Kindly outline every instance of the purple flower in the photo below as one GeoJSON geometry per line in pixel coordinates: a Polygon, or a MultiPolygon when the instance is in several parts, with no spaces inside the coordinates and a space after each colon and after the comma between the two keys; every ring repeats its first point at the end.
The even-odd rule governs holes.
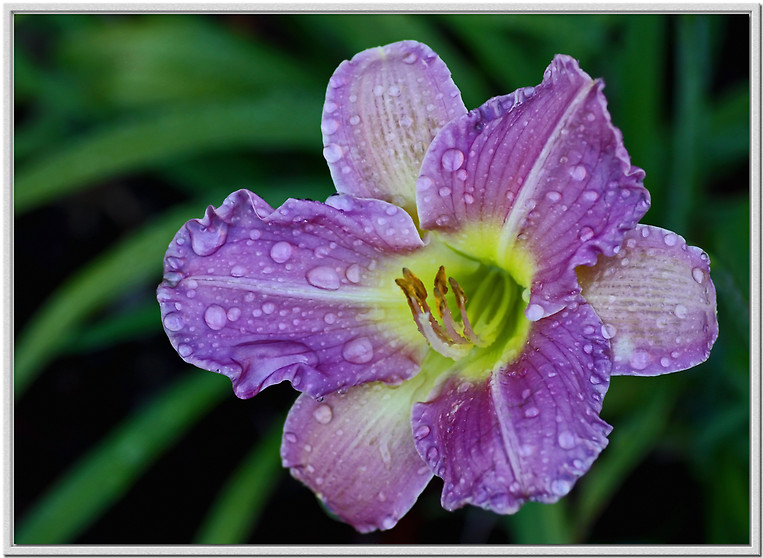
{"type": "Polygon", "coordinates": [[[631,165],[619,131],[611,123],[600,81],[591,79],[570,56],[555,56],[540,85],[495,98],[468,113],[444,63],[424,44],[407,41],[365,51],[340,65],[329,82],[322,122],[324,153],[338,192],[324,203],[291,199],[275,210],[250,191],[240,190],[181,229],[166,251],[164,280],[157,291],[165,329],[176,351],[190,364],[230,376],[237,397],[250,398],[267,386],[287,380],[301,393],[286,419],[281,452],[284,464],[338,516],[361,531],[392,528],[435,474],[443,479],[442,505],[449,511],[470,504],[501,513],[515,513],[525,501],[554,502],[569,492],[605,446],[611,427],[598,416],[611,374],[654,375],[690,368],[706,359],[717,335],[716,304],[707,255],[668,230],[637,224],[650,205],[642,170],[631,165]]]}

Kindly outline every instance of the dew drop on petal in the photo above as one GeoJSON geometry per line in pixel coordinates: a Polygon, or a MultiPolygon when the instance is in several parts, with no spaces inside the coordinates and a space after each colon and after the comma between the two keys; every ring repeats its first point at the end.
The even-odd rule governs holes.
{"type": "Polygon", "coordinates": [[[262,305],[262,312],[267,315],[268,315],[272,314],[275,310],[276,308],[274,304],[270,302],[267,302],[262,305]]]}
{"type": "Polygon", "coordinates": [[[235,321],[239,319],[241,315],[241,309],[237,307],[232,307],[227,311],[226,315],[228,320],[231,321],[235,321]]]}
{"type": "Polygon", "coordinates": [[[329,135],[333,134],[339,129],[340,125],[339,121],[335,119],[325,119],[321,124],[321,130],[324,134],[329,135]]]}
{"type": "Polygon", "coordinates": [[[447,171],[456,171],[461,167],[464,161],[464,153],[458,149],[452,148],[446,150],[443,154],[441,160],[442,167],[447,171]]]}
{"type": "Polygon", "coordinates": [[[220,330],[227,324],[227,315],[225,310],[220,305],[211,305],[206,310],[204,314],[204,320],[208,327],[214,330],[220,330]]]}
{"type": "Polygon", "coordinates": [[[572,179],[578,181],[582,181],[587,176],[587,172],[586,168],[582,165],[577,165],[570,170],[570,175],[572,179]]]}
{"type": "Polygon", "coordinates": [[[397,520],[392,516],[387,516],[381,521],[381,526],[383,530],[387,530],[393,528],[397,522],[397,520]]]}
{"type": "Polygon", "coordinates": [[[537,304],[530,304],[525,311],[526,318],[532,322],[537,321],[543,317],[544,311],[543,307],[537,304]]]}
{"type": "Polygon", "coordinates": [[[560,193],[556,191],[549,191],[546,195],[547,199],[552,202],[556,202],[560,201],[562,197],[560,193]]]}
{"type": "Polygon", "coordinates": [[[680,304],[679,304],[675,306],[674,311],[675,315],[680,319],[683,319],[687,317],[688,313],[688,311],[686,307],[680,304]]]}
{"type": "Polygon", "coordinates": [[[428,448],[426,452],[426,459],[429,464],[432,464],[438,460],[439,456],[439,452],[437,448],[433,446],[429,448],[428,448]]]}
{"type": "Polygon", "coordinates": [[[388,94],[391,96],[396,97],[400,95],[401,91],[399,87],[395,85],[391,85],[388,89],[388,94]]]}
{"type": "Polygon", "coordinates": [[[563,431],[565,432],[560,433],[558,437],[558,441],[559,445],[562,449],[572,449],[575,445],[575,438],[573,434],[568,431],[563,431]]]}
{"type": "Polygon", "coordinates": [[[165,328],[170,331],[175,332],[180,330],[184,327],[185,323],[182,317],[179,313],[174,312],[166,315],[163,321],[165,328]]]}
{"type": "Polygon", "coordinates": [[[649,364],[651,360],[650,354],[646,351],[642,350],[636,350],[629,356],[629,363],[632,368],[636,370],[644,370],[649,364]]]}
{"type": "Polygon", "coordinates": [[[602,336],[606,339],[612,339],[616,334],[616,329],[613,325],[609,324],[603,324],[601,328],[601,332],[602,336]]]}
{"type": "Polygon", "coordinates": [[[661,367],[662,366],[666,368],[670,365],[670,359],[667,357],[662,357],[660,360],[661,367]]]}
{"type": "Polygon", "coordinates": [[[451,193],[451,189],[447,187],[441,187],[438,192],[440,196],[444,198],[449,196],[451,193]]]}
{"type": "Polygon", "coordinates": [[[340,280],[338,274],[333,268],[325,266],[320,266],[313,268],[306,273],[306,279],[312,286],[326,290],[337,290],[340,286],[340,280]]]}
{"type": "Polygon", "coordinates": [[[411,64],[415,63],[418,59],[418,55],[414,52],[410,52],[403,58],[403,62],[407,64],[411,64]]]}
{"type": "Polygon", "coordinates": [[[594,190],[585,190],[587,191],[583,192],[582,197],[585,201],[592,202],[596,201],[599,197],[599,192],[598,192],[594,190]]]}
{"type": "Polygon", "coordinates": [[[370,340],[366,337],[359,337],[349,341],[343,346],[342,355],[344,359],[351,363],[358,364],[364,364],[370,362],[374,356],[374,350],[370,340]]]}
{"type": "Polygon", "coordinates": [[[323,153],[324,157],[328,163],[334,163],[338,161],[343,157],[343,151],[340,145],[334,144],[329,144],[323,148],[323,153]]]}
{"type": "Polygon", "coordinates": [[[273,261],[280,264],[287,262],[291,258],[293,251],[292,245],[285,241],[279,241],[272,246],[270,252],[270,256],[273,261]]]}
{"type": "Polygon", "coordinates": [[[692,276],[695,281],[699,284],[701,284],[704,280],[704,274],[703,270],[697,267],[698,268],[693,268],[692,272],[692,276]]]}
{"type": "Polygon", "coordinates": [[[330,325],[335,323],[338,317],[334,314],[329,312],[329,313],[325,314],[324,318],[323,319],[326,324],[330,325]]]}
{"type": "Polygon", "coordinates": [[[349,266],[345,271],[345,275],[350,282],[356,284],[360,282],[361,276],[361,269],[358,264],[354,263],[349,266]]]}
{"type": "Polygon", "coordinates": [[[560,479],[552,481],[551,488],[552,492],[559,496],[564,496],[569,493],[573,485],[568,481],[560,479]]]}
{"type": "Polygon", "coordinates": [[[429,177],[423,175],[418,178],[416,183],[417,189],[421,190],[425,190],[432,187],[434,181],[429,177]]]}
{"type": "Polygon", "coordinates": [[[326,424],[330,423],[333,418],[333,412],[330,406],[324,403],[316,407],[313,413],[314,418],[321,424],[326,424]]]}
{"type": "Polygon", "coordinates": [[[594,231],[589,227],[586,226],[581,228],[578,234],[578,238],[582,241],[586,241],[590,239],[594,236],[594,231]]]}
{"type": "Polygon", "coordinates": [[[666,246],[674,246],[677,242],[677,237],[678,236],[673,233],[666,233],[663,239],[666,246]]]}
{"type": "Polygon", "coordinates": [[[530,406],[524,410],[524,416],[528,418],[532,418],[537,416],[541,413],[540,412],[538,408],[533,406],[530,406]]]}
{"type": "Polygon", "coordinates": [[[381,96],[384,92],[384,87],[381,85],[376,85],[375,87],[374,85],[373,91],[374,95],[379,96],[381,96]]]}
{"type": "Polygon", "coordinates": [[[422,425],[417,428],[414,433],[414,436],[416,440],[420,440],[428,436],[430,432],[430,427],[426,425],[422,425]]]}
{"type": "Polygon", "coordinates": [[[296,443],[298,439],[296,435],[292,432],[288,432],[284,434],[284,436],[285,440],[290,443],[296,443]]]}
{"type": "Polygon", "coordinates": [[[228,226],[225,222],[220,222],[214,227],[207,227],[195,221],[189,221],[186,226],[191,238],[191,246],[193,251],[200,256],[209,256],[216,252],[227,240],[228,226]]]}

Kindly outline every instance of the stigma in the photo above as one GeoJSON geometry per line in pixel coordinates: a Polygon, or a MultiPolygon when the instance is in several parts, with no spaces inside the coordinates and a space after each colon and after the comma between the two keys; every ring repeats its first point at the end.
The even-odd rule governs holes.
{"type": "Polygon", "coordinates": [[[466,307],[467,298],[462,288],[453,277],[446,277],[444,266],[440,266],[434,280],[433,292],[435,316],[427,301],[428,293],[422,281],[406,267],[402,269],[403,277],[395,280],[405,295],[418,329],[435,351],[454,360],[459,360],[472,350],[475,345],[482,346],[482,341],[474,332],[467,316],[466,307]],[[456,321],[446,299],[449,284],[460,315],[460,323],[456,321]]]}

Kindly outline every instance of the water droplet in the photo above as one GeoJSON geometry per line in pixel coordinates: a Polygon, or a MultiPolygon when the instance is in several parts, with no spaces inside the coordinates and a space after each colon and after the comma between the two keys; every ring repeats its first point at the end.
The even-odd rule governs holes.
{"type": "Polygon", "coordinates": [[[375,87],[374,85],[373,91],[374,95],[379,96],[381,96],[384,92],[384,87],[381,85],[376,85],[375,87]]]}
{"type": "Polygon", "coordinates": [[[463,152],[454,148],[446,150],[443,154],[441,160],[442,167],[447,171],[456,171],[462,166],[465,157],[463,152]]]}
{"type": "Polygon", "coordinates": [[[298,439],[296,435],[292,432],[288,432],[284,434],[284,436],[285,440],[290,443],[296,443],[298,439]]]}
{"type": "Polygon", "coordinates": [[[540,412],[538,408],[533,406],[529,406],[531,407],[527,407],[524,411],[524,416],[528,418],[532,418],[537,416],[541,413],[540,412]]]}
{"type": "Polygon", "coordinates": [[[583,192],[582,197],[585,201],[592,202],[596,201],[599,197],[600,193],[594,190],[585,190],[587,191],[583,192]]]}
{"type": "Polygon", "coordinates": [[[361,120],[360,116],[356,114],[357,115],[352,115],[349,119],[349,123],[354,126],[359,124],[361,120]]]}
{"type": "Polygon", "coordinates": [[[193,351],[192,347],[190,345],[184,344],[180,344],[178,347],[178,353],[179,353],[181,357],[186,357],[190,355],[193,351]]]}
{"type": "Polygon", "coordinates": [[[562,196],[559,192],[555,191],[551,191],[546,194],[546,198],[550,201],[552,202],[556,202],[560,201],[562,196]]]}
{"type": "Polygon", "coordinates": [[[583,350],[585,353],[590,355],[592,353],[593,349],[592,345],[590,344],[585,344],[583,348],[583,350]]]}
{"type": "Polygon", "coordinates": [[[321,424],[326,424],[330,423],[333,418],[333,412],[330,406],[324,403],[316,407],[313,413],[314,418],[321,424]]]}
{"type": "Polygon", "coordinates": [[[392,528],[396,525],[397,521],[393,516],[387,516],[381,521],[381,526],[383,530],[387,530],[392,528]]]}
{"type": "Polygon", "coordinates": [[[270,256],[273,261],[280,264],[287,262],[291,257],[293,252],[293,248],[291,244],[285,241],[279,241],[272,246],[270,252],[270,256]]]}
{"type": "Polygon", "coordinates": [[[403,58],[403,62],[407,64],[411,64],[415,63],[418,59],[418,54],[414,52],[410,52],[403,58]]]}
{"type": "Polygon", "coordinates": [[[388,89],[388,94],[391,96],[396,97],[400,95],[401,91],[399,87],[395,85],[391,85],[388,89]]]}
{"type": "Polygon", "coordinates": [[[551,488],[552,492],[559,496],[564,496],[569,493],[573,485],[568,481],[560,479],[552,481],[551,488]]]}
{"type": "Polygon", "coordinates": [[[586,168],[582,165],[577,165],[569,170],[572,179],[578,181],[582,181],[587,176],[587,172],[586,168]]]}
{"type": "Polygon", "coordinates": [[[262,312],[267,315],[268,315],[272,314],[275,310],[276,308],[274,304],[270,302],[267,302],[262,305],[262,312]]]}
{"type": "Polygon", "coordinates": [[[636,370],[644,370],[648,366],[652,359],[650,355],[647,351],[643,350],[636,350],[630,355],[629,359],[629,363],[632,368],[636,370]]]}
{"type": "Polygon", "coordinates": [[[227,315],[225,310],[220,305],[211,305],[205,310],[204,317],[205,322],[212,330],[220,330],[227,324],[227,315]]]}
{"type": "Polygon", "coordinates": [[[227,241],[228,227],[227,223],[220,220],[213,226],[205,226],[195,220],[187,222],[186,227],[191,238],[191,246],[193,251],[200,256],[208,256],[213,254],[227,241]]]}
{"type": "Polygon", "coordinates": [[[416,440],[420,440],[428,436],[430,432],[430,428],[426,425],[421,425],[415,430],[414,435],[414,436],[416,440]]]}
{"type": "Polygon", "coordinates": [[[616,334],[616,329],[613,325],[609,324],[603,324],[601,328],[601,332],[602,336],[606,339],[612,339],[616,334]]]}
{"type": "Polygon", "coordinates": [[[329,114],[334,112],[337,110],[338,106],[337,104],[329,101],[324,104],[324,112],[329,114]]]}
{"type": "Polygon", "coordinates": [[[406,128],[407,128],[411,127],[413,123],[413,119],[410,116],[406,115],[399,119],[398,123],[401,127],[406,128]]]}
{"type": "Polygon", "coordinates": [[[170,331],[175,332],[181,330],[185,324],[183,318],[179,313],[174,312],[166,315],[163,321],[165,328],[170,331]]]}
{"type": "Polygon", "coordinates": [[[330,325],[335,323],[337,319],[336,315],[332,313],[327,313],[323,318],[325,323],[330,325]]]}
{"type": "Polygon", "coordinates": [[[340,280],[338,274],[333,268],[325,266],[319,266],[309,270],[306,274],[306,278],[309,283],[315,287],[327,290],[337,290],[340,286],[340,280]]]}
{"type": "Polygon", "coordinates": [[[699,284],[701,284],[704,280],[704,273],[702,269],[698,268],[693,268],[692,272],[692,276],[695,281],[699,284]]]}
{"type": "Polygon", "coordinates": [[[336,144],[329,144],[324,147],[323,152],[324,157],[329,164],[334,163],[338,161],[342,158],[343,154],[342,147],[336,144]]]}
{"type": "Polygon", "coordinates": [[[338,130],[340,126],[340,122],[335,119],[325,119],[321,124],[321,130],[324,134],[329,135],[333,134],[338,130]]]}
{"type": "Polygon", "coordinates": [[[559,445],[562,449],[572,449],[575,445],[575,436],[571,433],[567,431],[563,431],[565,432],[560,433],[558,437],[558,441],[559,445]]]}
{"type": "Polygon", "coordinates": [[[431,187],[435,183],[432,179],[426,176],[420,176],[417,180],[416,185],[418,190],[425,190],[431,187]]]}
{"type": "Polygon", "coordinates": [[[662,366],[666,368],[670,365],[670,359],[667,357],[662,357],[660,360],[661,367],[662,366]]]}
{"type": "Polygon", "coordinates": [[[447,187],[441,187],[438,192],[441,197],[446,197],[450,196],[451,192],[451,189],[447,187]]]}
{"type": "Polygon", "coordinates": [[[586,226],[581,228],[579,232],[578,237],[581,241],[586,241],[590,239],[594,236],[594,230],[589,227],[586,226]]]}
{"type": "Polygon", "coordinates": [[[543,317],[544,311],[543,307],[537,304],[530,304],[525,311],[525,316],[526,314],[527,319],[533,322],[537,321],[543,317]]]}
{"type": "Polygon", "coordinates": [[[674,313],[679,319],[683,319],[687,317],[688,313],[688,311],[686,307],[680,304],[677,304],[674,309],[674,313]]]}
{"type": "Polygon", "coordinates": [[[426,459],[429,464],[432,465],[438,460],[439,456],[439,450],[434,446],[432,446],[426,450],[426,459]]]}
{"type": "Polygon", "coordinates": [[[343,346],[342,353],[343,358],[349,362],[356,364],[362,364],[370,362],[374,356],[374,350],[370,340],[366,337],[359,337],[349,341],[343,346]]]}
{"type": "Polygon", "coordinates": [[[235,321],[239,319],[242,313],[240,308],[236,307],[232,307],[227,311],[226,315],[228,320],[231,321],[235,321]]]}
{"type": "Polygon", "coordinates": [[[674,246],[677,242],[678,238],[676,237],[678,236],[673,233],[666,233],[663,239],[665,245],[670,246],[674,246]]]}

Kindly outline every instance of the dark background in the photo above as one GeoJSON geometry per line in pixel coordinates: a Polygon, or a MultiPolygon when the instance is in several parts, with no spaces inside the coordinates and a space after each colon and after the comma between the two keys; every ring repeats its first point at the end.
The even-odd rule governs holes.
{"type": "Polygon", "coordinates": [[[449,544],[476,543],[749,544],[749,17],[745,15],[516,15],[319,15],[69,15],[15,14],[14,24],[14,377],[12,497],[16,543],[141,544],[238,543],[264,544],[363,543],[449,544]],[[429,44],[447,63],[469,109],[520,87],[537,84],[555,52],[573,55],[590,75],[604,78],[614,124],[621,128],[634,165],[645,168],[653,205],[643,222],[672,229],[709,253],[718,297],[720,336],[708,361],[693,370],[657,378],[613,378],[602,416],[614,427],[609,447],[569,495],[557,505],[528,504],[515,516],[498,516],[472,507],[448,513],[439,506],[440,480],[435,478],[408,515],[392,531],[363,535],[327,516],[310,492],[280,468],[280,424],[297,394],[286,385],[273,386],[249,401],[237,400],[226,378],[189,367],[173,351],[162,330],[155,296],[165,249],[177,228],[238,188],[248,187],[276,206],[288,197],[324,199],[334,190],[321,150],[320,118],[326,85],[337,64],[362,49],[410,38],[429,44]]]}

